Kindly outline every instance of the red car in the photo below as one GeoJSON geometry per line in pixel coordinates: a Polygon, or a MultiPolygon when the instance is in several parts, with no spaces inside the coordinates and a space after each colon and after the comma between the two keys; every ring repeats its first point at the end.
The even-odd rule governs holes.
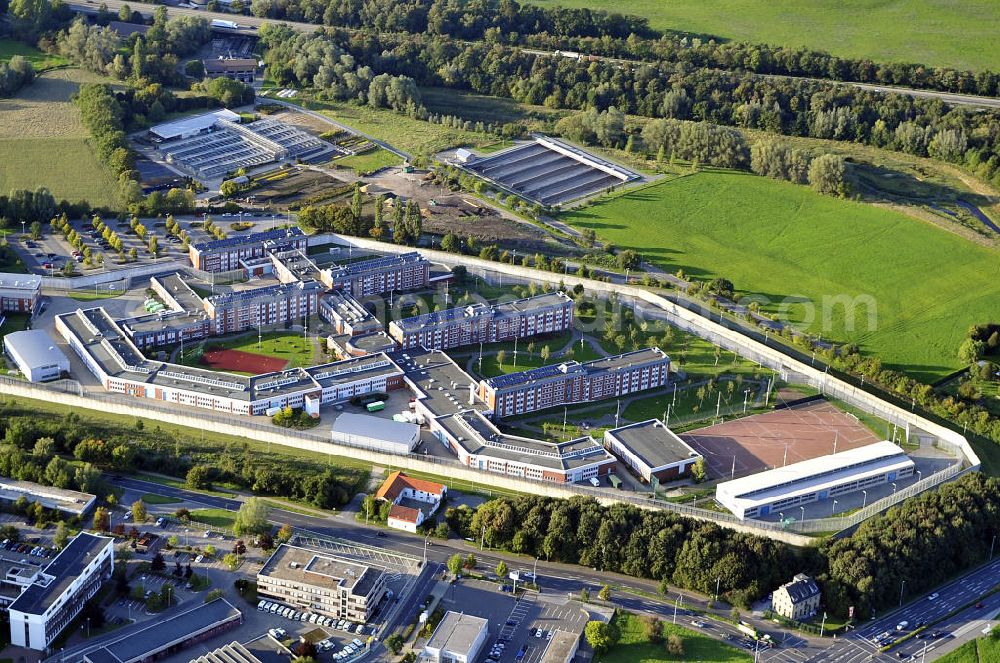
{"type": "Polygon", "coordinates": [[[981,609],[984,607],[984,603],[980,602],[977,602],[975,606],[976,609],[981,609]]]}

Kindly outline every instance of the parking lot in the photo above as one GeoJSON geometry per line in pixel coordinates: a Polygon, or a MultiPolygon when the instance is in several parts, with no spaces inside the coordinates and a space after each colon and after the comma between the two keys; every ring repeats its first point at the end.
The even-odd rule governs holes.
{"type": "Polygon", "coordinates": [[[489,623],[489,636],[479,661],[538,663],[556,630],[580,634],[589,618],[588,613],[579,602],[564,596],[551,596],[528,591],[517,598],[508,592],[501,592],[495,582],[465,579],[453,584],[444,595],[442,603],[446,609],[473,615],[487,619],[489,623]]]}

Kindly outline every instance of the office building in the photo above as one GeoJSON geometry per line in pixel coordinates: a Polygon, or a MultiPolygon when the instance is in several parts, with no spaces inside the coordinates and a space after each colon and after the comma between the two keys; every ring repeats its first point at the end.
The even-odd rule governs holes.
{"type": "Polygon", "coordinates": [[[478,303],[439,312],[425,314],[391,322],[389,326],[390,336],[403,348],[420,347],[438,349],[447,349],[479,343],[489,343],[517,339],[524,339],[539,335],[560,333],[572,327],[574,302],[564,293],[558,291],[494,305],[478,303]]]}
{"type": "Polygon", "coordinates": [[[448,610],[440,621],[423,649],[421,659],[430,663],[474,663],[488,638],[488,620],[478,617],[448,610]]]}
{"type": "Polygon", "coordinates": [[[815,458],[718,484],[716,488],[716,500],[740,518],[762,517],[781,512],[797,513],[801,505],[837,497],[912,476],[914,472],[914,463],[900,447],[888,440],[834,454],[815,458]]]}
{"type": "Polygon", "coordinates": [[[13,645],[36,650],[45,650],[82,609],[85,603],[97,593],[104,581],[110,579],[114,561],[113,539],[82,532],[69,542],[45,569],[35,575],[33,580],[9,606],[10,641],[13,645]]]}
{"type": "Polygon", "coordinates": [[[8,333],[3,337],[4,351],[11,359],[25,378],[30,382],[40,382],[58,379],[70,371],[69,360],[45,330],[38,329],[8,333]]]}
{"type": "Polygon", "coordinates": [[[619,397],[642,391],[667,386],[669,377],[670,358],[658,348],[648,348],[584,363],[570,361],[517,373],[508,374],[481,381],[479,385],[479,396],[498,419],[558,406],[571,405],[619,397]]]}
{"type": "Polygon", "coordinates": [[[604,446],[644,482],[649,483],[654,479],[658,482],[668,481],[688,476],[691,468],[702,456],[668,428],[661,421],[653,419],[606,431],[604,437],[604,446]]]}
{"type": "Polygon", "coordinates": [[[778,614],[788,619],[799,621],[807,619],[815,614],[820,606],[821,593],[816,581],[807,575],[799,573],[795,575],[792,581],[782,585],[772,593],[772,610],[778,614]]]}
{"type": "Polygon", "coordinates": [[[258,596],[276,601],[301,610],[339,619],[365,623],[386,593],[386,572],[380,567],[362,564],[325,552],[282,543],[257,575],[258,596]]]}

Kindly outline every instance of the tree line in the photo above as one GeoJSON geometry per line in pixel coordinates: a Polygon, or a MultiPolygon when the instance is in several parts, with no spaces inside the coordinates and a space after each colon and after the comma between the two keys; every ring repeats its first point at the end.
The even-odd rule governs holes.
{"type": "Polygon", "coordinates": [[[880,93],[808,79],[766,78],[747,72],[694,69],[683,63],[656,62],[631,65],[603,61],[593,62],[543,56],[501,44],[467,43],[441,37],[361,34],[328,28],[329,37],[359,62],[367,63],[376,71],[413,78],[418,85],[444,86],[559,109],[606,110],[612,107],[627,115],[697,121],[780,134],[855,142],[953,162],[1000,186],[1000,112],[948,106],[935,99],[918,99],[904,94],[880,93]]]}
{"type": "Polygon", "coordinates": [[[359,3],[348,0],[253,0],[249,9],[257,17],[293,20],[365,30],[443,36],[571,53],[642,61],[682,64],[688,69],[701,68],[890,85],[990,96],[1000,93],[1000,73],[988,71],[976,72],[945,67],[931,67],[918,63],[878,63],[866,58],[846,58],[815,50],[748,42],[724,41],[713,36],[651,29],[646,18],[598,10],[522,5],[512,0],[435,0],[429,3],[418,0],[382,0],[359,3]]]}
{"type": "Polygon", "coordinates": [[[497,497],[474,510],[464,506],[448,508],[443,519],[460,536],[483,541],[484,545],[551,561],[571,563],[653,580],[714,596],[718,584],[720,594],[734,605],[746,607],[801,571],[816,576],[823,592],[824,609],[844,617],[852,605],[858,618],[868,618],[872,611],[896,605],[902,581],[910,598],[987,559],[992,536],[1000,531],[1000,481],[973,472],[934,491],[927,492],[867,521],[852,535],[831,540],[819,548],[796,549],[784,543],[723,528],[711,522],[697,521],[666,511],[650,510],[623,504],[602,505],[590,498],[559,499],[537,496],[497,497]]]}

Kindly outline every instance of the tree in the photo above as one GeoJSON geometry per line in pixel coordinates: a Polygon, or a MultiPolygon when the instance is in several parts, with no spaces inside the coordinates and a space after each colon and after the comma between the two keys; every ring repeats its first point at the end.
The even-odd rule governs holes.
{"type": "Polygon", "coordinates": [[[214,545],[209,544],[204,547],[204,552],[206,556],[214,557],[217,551],[214,545]]]}
{"type": "Polygon", "coordinates": [[[460,242],[458,237],[453,233],[449,232],[441,239],[441,250],[453,253],[460,253],[460,242]]]}
{"type": "Polygon", "coordinates": [[[206,465],[194,465],[188,471],[186,477],[186,487],[193,489],[204,489],[211,488],[211,468],[206,465]]]}
{"type": "Polygon", "coordinates": [[[978,361],[984,352],[986,344],[980,340],[972,338],[966,338],[961,345],[958,352],[958,356],[961,361],[966,364],[972,364],[978,361]]]}
{"type": "Polygon", "coordinates": [[[39,240],[41,237],[42,228],[40,222],[36,220],[31,223],[29,227],[30,229],[30,235],[33,240],[39,240]]]}
{"type": "Polygon", "coordinates": [[[146,506],[142,499],[139,499],[132,504],[131,511],[133,522],[138,523],[145,523],[148,517],[146,506]]]}
{"type": "Polygon", "coordinates": [[[232,571],[235,571],[239,564],[239,559],[237,555],[233,553],[228,553],[223,557],[222,561],[224,565],[232,571]]]}
{"type": "Polygon", "coordinates": [[[165,571],[166,567],[165,561],[161,553],[157,552],[154,556],[151,562],[150,567],[152,571],[156,572],[160,572],[165,571]]]}
{"type": "Polygon", "coordinates": [[[590,592],[588,588],[584,587],[580,589],[580,600],[585,603],[590,602],[590,592]]]}
{"type": "Polygon", "coordinates": [[[506,358],[506,352],[502,349],[496,352],[496,358],[498,366],[502,367],[506,358]]]}
{"type": "Polygon", "coordinates": [[[291,539],[294,534],[294,532],[290,525],[284,523],[278,531],[276,536],[276,540],[281,543],[286,543],[291,540],[291,539]]]}
{"type": "Polygon", "coordinates": [[[848,184],[846,178],[846,163],[842,155],[824,154],[812,160],[808,173],[809,184],[815,190],[823,194],[841,196],[846,195],[848,191],[848,184]]]}
{"type": "Polygon", "coordinates": [[[62,520],[57,524],[53,539],[53,545],[60,550],[64,548],[68,541],[68,531],[66,525],[62,520]]]}
{"type": "Polygon", "coordinates": [[[667,638],[665,646],[666,652],[670,655],[681,658],[685,655],[685,650],[683,638],[677,634],[670,634],[667,638]]]}
{"type": "Polygon", "coordinates": [[[597,621],[589,621],[585,627],[584,635],[594,652],[599,655],[604,654],[616,644],[618,637],[616,629],[609,623],[597,621]]]}
{"type": "Polygon", "coordinates": [[[651,643],[656,644],[663,642],[664,638],[663,631],[664,626],[662,620],[653,615],[643,615],[640,619],[644,635],[651,643]]]}
{"type": "Polygon", "coordinates": [[[704,457],[699,457],[691,467],[691,472],[692,478],[697,484],[705,481],[707,477],[707,466],[704,457]]]}
{"type": "Polygon", "coordinates": [[[474,569],[477,563],[477,560],[474,554],[470,553],[464,559],[463,566],[465,569],[470,571],[474,569]]]}
{"type": "Polygon", "coordinates": [[[619,267],[621,270],[627,269],[632,270],[638,268],[641,262],[641,258],[637,252],[629,248],[618,253],[616,260],[619,267]]]}
{"type": "Polygon", "coordinates": [[[462,570],[464,563],[464,558],[459,554],[454,554],[447,560],[447,568],[452,574],[457,576],[462,570]]]}
{"type": "Polygon", "coordinates": [[[110,515],[107,509],[103,507],[99,507],[94,511],[93,522],[93,529],[103,532],[109,531],[110,523],[110,515]]]}
{"type": "Polygon", "coordinates": [[[599,591],[598,598],[603,601],[609,601],[611,594],[610,587],[606,584],[604,584],[599,591]]]}
{"type": "Polygon", "coordinates": [[[498,563],[495,569],[496,575],[501,579],[507,576],[508,570],[506,563],[502,560],[498,562],[498,563]]]}
{"type": "Polygon", "coordinates": [[[271,527],[268,520],[269,508],[265,502],[255,497],[249,497],[243,502],[234,519],[233,530],[236,535],[257,534],[269,531],[271,527]]]}
{"type": "Polygon", "coordinates": [[[404,640],[401,634],[397,633],[393,633],[384,640],[384,644],[388,650],[392,652],[394,655],[398,655],[402,650],[404,644],[404,640]]]}

